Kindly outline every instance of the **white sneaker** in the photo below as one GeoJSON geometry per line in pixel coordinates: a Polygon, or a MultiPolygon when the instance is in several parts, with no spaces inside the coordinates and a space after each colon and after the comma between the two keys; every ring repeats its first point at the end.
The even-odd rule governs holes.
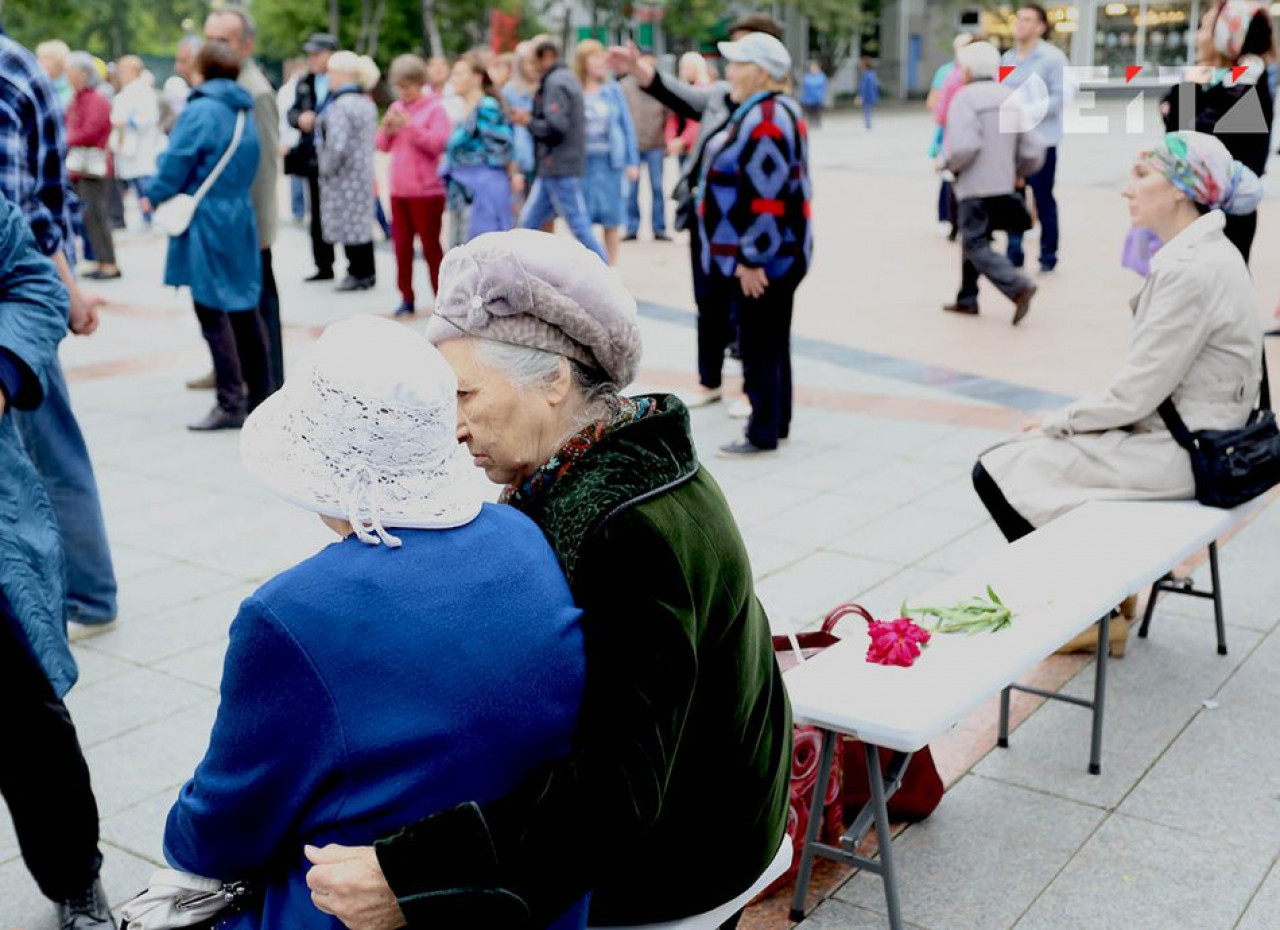
{"type": "Polygon", "coordinates": [[[745,419],[751,417],[752,409],[750,402],[745,398],[741,398],[728,408],[728,417],[735,419],[745,419]]]}
{"type": "Polygon", "coordinates": [[[718,388],[714,389],[700,388],[689,392],[684,392],[678,395],[688,409],[694,409],[706,406],[721,401],[723,397],[723,391],[718,388]]]}
{"type": "Polygon", "coordinates": [[[113,619],[104,623],[87,624],[72,620],[67,621],[68,642],[77,642],[104,634],[115,629],[117,624],[117,620],[113,619]]]}
{"type": "Polygon", "coordinates": [[[939,221],[936,228],[937,233],[942,237],[946,238],[950,236],[951,228],[951,223],[944,221],[939,221]]]}

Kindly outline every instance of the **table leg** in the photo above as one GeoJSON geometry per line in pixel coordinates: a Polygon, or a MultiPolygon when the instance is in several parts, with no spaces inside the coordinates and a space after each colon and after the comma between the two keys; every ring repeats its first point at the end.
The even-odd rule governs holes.
{"type": "Polygon", "coordinates": [[[828,782],[833,773],[835,750],[841,737],[831,730],[824,730],[814,793],[796,881],[790,919],[795,922],[803,920],[807,894],[815,856],[814,847],[817,842],[823,818],[828,782]]]}
{"type": "Polygon", "coordinates": [[[1216,629],[1217,633],[1217,650],[1219,655],[1227,655],[1226,636],[1219,569],[1217,541],[1208,546],[1216,629]]]}
{"type": "Polygon", "coordinates": [[[1100,774],[1100,764],[1102,744],[1106,680],[1109,652],[1109,632],[1111,615],[1109,611],[1102,618],[1099,624],[1097,655],[1095,673],[1095,691],[1092,708],[1093,715],[1092,726],[1091,754],[1088,771],[1092,774],[1100,774]]]}
{"type": "Polygon", "coordinates": [[[880,767],[878,747],[865,742],[863,746],[866,759],[867,772],[876,824],[881,876],[884,883],[887,913],[891,930],[899,930],[903,927],[892,849],[892,836],[887,809],[887,802],[884,782],[880,767]]]}
{"type": "Polygon", "coordinates": [[[997,745],[1001,748],[1007,748],[1009,744],[1010,708],[1011,688],[1007,687],[1001,690],[999,713],[999,724],[997,745]]]}

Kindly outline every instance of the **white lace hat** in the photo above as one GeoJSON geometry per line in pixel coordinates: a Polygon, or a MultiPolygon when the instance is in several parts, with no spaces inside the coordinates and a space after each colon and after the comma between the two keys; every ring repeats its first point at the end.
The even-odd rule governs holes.
{"type": "Polygon", "coordinates": [[[350,522],[359,540],[368,544],[401,544],[386,528],[439,529],[461,526],[478,516],[483,498],[475,467],[456,437],[456,377],[441,355],[426,339],[406,327],[380,317],[358,316],[330,325],[284,387],[255,410],[245,423],[241,437],[241,456],[248,469],[283,499],[311,511],[350,522]]]}

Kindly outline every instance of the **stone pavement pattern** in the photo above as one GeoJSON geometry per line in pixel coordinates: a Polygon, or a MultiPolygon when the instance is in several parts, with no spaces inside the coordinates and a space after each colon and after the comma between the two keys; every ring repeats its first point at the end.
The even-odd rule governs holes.
{"type": "MultiPolygon", "coordinates": [[[[762,596],[777,630],[805,628],[847,598],[883,612],[1003,543],[968,485],[973,456],[1015,429],[1027,412],[1099,385],[1124,351],[1124,301],[1138,281],[1116,265],[1126,217],[1115,197],[1136,138],[1089,138],[1063,163],[1064,261],[1025,325],[1014,331],[996,297],[984,295],[985,316],[973,321],[944,318],[936,308],[954,289],[959,257],[931,228],[932,181],[922,154],[929,128],[918,112],[888,110],[870,135],[850,119],[832,119],[813,141],[819,250],[815,272],[800,294],[795,347],[799,407],[792,441],[782,453],[759,461],[719,461],[709,454],[741,427],[718,406],[693,412],[696,441],[742,525],[762,596]]],[[[1208,604],[1163,602],[1150,638],[1113,665],[1102,777],[1085,774],[1088,714],[1018,695],[1012,748],[993,752],[994,709],[982,709],[934,748],[950,789],[937,813],[896,840],[906,920],[925,928],[1280,927],[1280,733],[1277,728],[1280,597],[1280,508],[1271,507],[1222,549],[1231,655],[1215,655],[1208,604]]],[[[180,386],[208,365],[187,298],[160,288],[163,242],[130,237],[120,243],[125,279],[101,290],[114,301],[97,336],[65,343],[62,354],[99,477],[121,585],[120,627],[75,648],[83,676],[68,701],[85,747],[101,811],[106,887],[115,905],[141,889],[160,860],[164,815],[204,750],[214,713],[226,632],[239,601],[263,580],[314,552],[331,538],[316,518],[281,503],[246,476],[233,434],[193,435],[184,429],[212,400],[180,386]]],[[[693,335],[684,248],[641,241],[624,250],[622,274],[641,299],[646,353],[640,388],[677,389],[692,386],[693,335]]],[[[386,312],[396,305],[393,260],[380,248],[378,290],[350,297],[298,282],[310,269],[305,233],[286,227],[275,257],[292,361],[323,324],[355,312],[386,312]]],[[[886,926],[880,881],[828,865],[818,875],[826,898],[802,925],[813,930],[886,926]]],[[[52,909],[39,895],[21,863],[8,819],[0,817],[0,928],[51,929],[52,909]]],[[[1044,664],[1039,678],[1082,695],[1092,687],[1084,659],[1058,658],[1044,664]]],[[[787,926],[784,895],[749,910],[743,928],[787,926]]],[[[1280,293],[1277,266],[1258,264],[1260,314],[1280,293]]],[[[1264,205],[1259,254],[1273,253],[1275,204],[1264,205]]]]}

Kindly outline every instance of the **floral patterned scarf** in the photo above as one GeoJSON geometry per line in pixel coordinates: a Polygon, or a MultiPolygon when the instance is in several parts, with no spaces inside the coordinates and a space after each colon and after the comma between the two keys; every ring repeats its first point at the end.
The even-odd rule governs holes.
{"type": "Polygon", "coordinates": [[[589,452],[606,436],[615,431],[658,412],[658,406],[653,397],[624,398],[620,398],[611,416],[596,422],[570,437],[551,457],[520,485],[510,485],[503,492],[500,499],[502,503],[517,504],[538,500],[546,497],[554,486],[589,452]]]}

